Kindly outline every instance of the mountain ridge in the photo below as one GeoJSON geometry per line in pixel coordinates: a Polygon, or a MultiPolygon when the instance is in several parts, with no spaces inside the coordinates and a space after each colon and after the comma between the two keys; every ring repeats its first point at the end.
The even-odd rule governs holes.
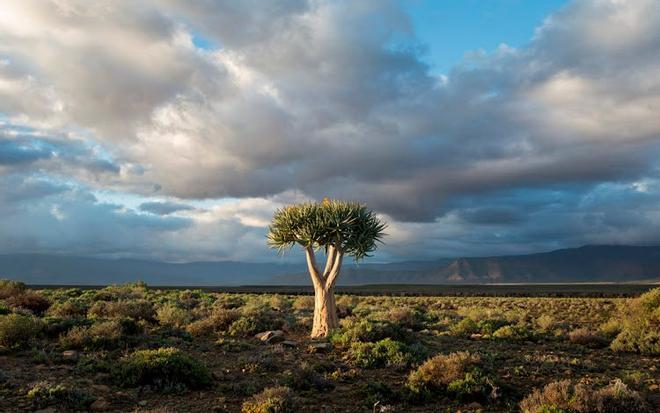
{"type": "MultiPolygon", "coordinates": [[[[598,245],[587,246],[520,255],[473,257],[377,264],[363,263],[346,263],[339,281],[341,285],[383,284],[540,283],[603,282],[627,282],[645,280],[660,280],[660,246],[598,245]]],[[[141,280],[151,285],[223,286],[254,285],[305,285],[310,283],[303,263],[251,263],[236,261],[217,261],[174,263],[136,259],[111,259],[41,254],[0,254],[0,278],[13,278],[32,284],[95,285],[129,282],[141,280]]]]}

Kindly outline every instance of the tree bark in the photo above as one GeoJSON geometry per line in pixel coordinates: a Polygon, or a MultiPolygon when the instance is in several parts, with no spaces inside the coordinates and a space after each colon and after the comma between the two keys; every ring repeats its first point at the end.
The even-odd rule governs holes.
{"type": "Polygon", "coordinates": [[[313,321],[313,325],[311,335],[312,338],[319,338],[326,337],[332,329],[338,328],[338,320],[333,288],[327,290],[321,286],[320,288],[315,288],[315,303],[313,321]]]}
{"type": "Polygon", "coordinates": [[[331,330],[338,327],[338,321],[334,291],[334,286],[340,271],[343,258],[343,253],[331,246],[328,251],[328,255],[324,272],[321,274],[318,269],[314,253],[311,247],[306,249],[306,255],[310,274],[313,283],[315,295],[315,302],[311,338],[318,338],[326,337],[331,330]]]}

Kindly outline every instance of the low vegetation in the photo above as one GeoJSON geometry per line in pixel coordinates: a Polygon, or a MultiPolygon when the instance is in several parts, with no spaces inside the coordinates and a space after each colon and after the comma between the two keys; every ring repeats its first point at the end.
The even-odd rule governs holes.
{"type": "Polygon", "coordinates": [[[337,296],[338,326],[324,339],[310,340],[309,335],[314,307],[312,297],[271,294],[232,294],[195,290],[157,290],[140,283],[87,290],[72,288],[34,291],[17,282],[0,279],[0,411],[31,411],[50,408],[60,411],[90,411],[349,412],[512,411],[558,413],[650,412],[659,410],[659,316],[660,289],[654,289],[636,298],[423,297],[337,296]]]}

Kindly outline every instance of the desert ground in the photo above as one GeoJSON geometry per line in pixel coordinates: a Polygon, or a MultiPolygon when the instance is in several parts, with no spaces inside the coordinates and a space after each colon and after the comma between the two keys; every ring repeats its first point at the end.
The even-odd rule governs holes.
{"type": "Polygon", "coordinates": [[[0,281],[0,412],[128,411],[133,412],[460,412],[651,412],[660,410],[660,330],[660,288],[619,298],[616,294],[591,292],[605,297],[538,296],[402,296],[338,294],[337,303],[341,327],[324,340],[309,340],[314,301],[311,295],[298,294],[219,292],[205,290],[150,288],[141,283],[93,289],[71,288],[28,288],[19,282],[0,281]]]}

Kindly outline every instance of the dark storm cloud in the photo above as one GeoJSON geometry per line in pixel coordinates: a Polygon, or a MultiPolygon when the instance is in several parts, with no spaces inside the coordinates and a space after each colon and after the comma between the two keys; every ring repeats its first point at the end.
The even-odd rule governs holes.
{"type": "Polygon", "coordinates": [[[4,128],[0,124],[0,166],[12,169],[24,169],[33,167],[33,163],[38,163],[36,168],[56,172],[68,169],[77,169],[95,174],[116,174],[120,173],[120,167],[109,155],[104,153],[103,149],[94,143],[79,139],[71,139],[56,134],[50,137],[35,135],[35,129],[27,129],[20,131],[10,128],[4,128]]]}
{"type": "Polygon", "coordinates": [[[180,211],[194,210],[192,206],[179,203],[169,202],[146,202],[139,205],[139,209],[142,211],[149,212],[158,215],[168,215],[180,211]]]}

